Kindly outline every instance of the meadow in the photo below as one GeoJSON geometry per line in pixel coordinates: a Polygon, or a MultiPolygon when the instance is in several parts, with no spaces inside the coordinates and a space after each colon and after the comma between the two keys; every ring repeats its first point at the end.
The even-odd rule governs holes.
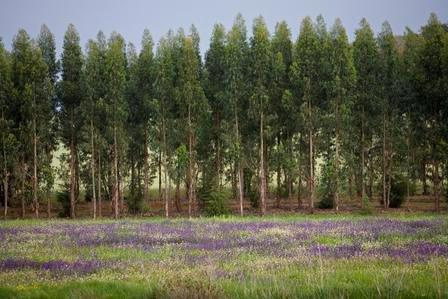
{"type": "Polygon", "coordinates": [[[192,219],[132,218],[115,221],[107,219],[93,220],[9,220],[0,223],[0,298],[6,298],[197,298],[331,298],[335,297],[354,298],[404,298],[423,297],[442,298],[448,296],[448,219],[447,215],[413,214],[407,213],[376,216],[348,215],[291,215],[287,216],[200,218],[192,219]]]}

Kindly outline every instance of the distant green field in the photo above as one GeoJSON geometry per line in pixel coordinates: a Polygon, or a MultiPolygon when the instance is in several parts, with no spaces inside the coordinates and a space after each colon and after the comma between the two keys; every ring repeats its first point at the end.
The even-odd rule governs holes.
{"type": "Polygon", "coordinates": [[[292,298],[335,298],[406,298],[423,297],[440,298],[448,296],[448,217],[420,214],[412,214],[405,216],[318,215],[314,216],[200,218],[191,220],[183,219],[168,220],[160,218],[132,218],[115,221],[109,219],[99,220],[14,220],[0,222],[1,255],[0,260],[0,298],[7,298],[169,298],[292,298]]]}

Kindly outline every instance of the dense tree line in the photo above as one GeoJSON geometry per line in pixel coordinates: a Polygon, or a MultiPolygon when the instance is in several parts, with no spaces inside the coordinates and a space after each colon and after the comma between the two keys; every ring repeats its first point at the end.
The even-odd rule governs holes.
{"type": "Polygon", "coordinates": [[[211,214],[227,212],[229,198],[238,202],[240,214],[244,214],[244,200],[248,201],[265,215],[268,198],[275,199],[278,207],[285,198],[313,211],[316,206],[338,210],[344,200],[355,199],[365,208],[376,195],[386,209],[398,205],[394,197],[400,188],[409,196],[416,193],[416,186],[422,186],[422,193],[434,195],[435,210],[439,211],[448,172],[448,28],[433,14],[418,33],[408,29],[400,36],[395,35],[386,21],[377,37],[365,19],[361,21],[351,44],[339,18],[329,28],[321,16],[314,21],[308,17],[302,21],[297,41],[291,41],[291,31],[285,22],[277,23],[274,34],[270,34],[263,17],[255,18],[249,38],[243,17],[239,14],[228,32],[221,23],[214,26],[209,48],[202,59],[199,47],[199,34],[193,25],[186,34],[183,29],[163,35],[156,48],[148,30],[144,31],[139,52],[119,34],[114,32],[108,39],[101,31],[82,49],[79,35],[72,24],[65,33],[61,58],[57,59],[54,36],[44,24],[35,40],[21,29],[14,38],[10,53],[0,41],[1,187],[5,218],[10,206],[20,207],[23,215],[29,205],[38,218],[41,203],[46,202],[48,217],[51,210],[51,197],[57,177],[63,183],[57,196],[70,217],[75,217],[77,203],[85,199],[92,201],[93,217],[101,216],[104,200],[110,201],[115,218],[126,212],[139,214],[150,201],[150,186],[157,180],[167,218],[172,207],[181,212],[181,198],[187,198],[189,217],[201,211],[211,214]],[[58,170],[52,163],[56,152],[60,153],[58,170]]]}

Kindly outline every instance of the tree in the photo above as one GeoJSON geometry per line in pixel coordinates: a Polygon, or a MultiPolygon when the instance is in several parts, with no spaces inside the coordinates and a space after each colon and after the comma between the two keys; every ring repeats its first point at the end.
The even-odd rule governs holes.
{"type": "Polygon", "coordinates": [[[399,127],[400,119],[396,112],[399,106],[398,90],[400,90],[399,59],[396,41],[389,23],[385,22],[379,35],[378,39],[380,58],[380,72],[379,83],[382,87],[381,93],[382,101],[381,105],[382,115],[382,147],[383,173],[382,177],[383,181],[383,202],[386,209],[390,206],[390,193],[392,177],[392,159],[395,154],[396,148],[394,145],[397,141],[398,136],[393,136],[393,126],[399,127]]]}
{"type": "Polygon", "coordinates": [[[283,168],[285,175],[285,181],[288,191],[288,199],[292,200],[293,153],[292,148],[292,141],[297,125],[294,115],[295,114],[294,107],[291,101],[291,84],[289,79],[289,75],[292,59],[292,50],[291,33],[286,22],[282,21],[276,25],[275,32],[271,41],[273,58],[272,75],[273,79],[271,91],[271,111],[275,111],[275,115],[270,123],[273,130],[272,135],[277,141],[275,153],[276,158],[275,163],[277,167],[277,192],[276,196],[278,209],[280,206],[280,201],[282,185],[281,182],[281,172],[283,168]]]}
{"type": "Polygon", "coordinates": [[[253,31],[253,35],[251,39],[251,46],[250,50],[252,66],[252,91],[251,100],[259,122],[259,132],[260,136],[259,147],[259,189],[261,214],[265,216],[266,210],[266,189],[265,146],[264,142],[265,140],[265,120],[266,110],[269,100],[268,88],[270,83],[271,59],[271,49],[269,33],[264,20],[261,16],[254,20],[253,31]]]}
{"type": "Polygon", "coordinates": [[[294,48],[291,75],[291,80],[293,84],[295,95],[304,116],[305,115],[308,139],[308,149],[309,169],[308,178],[309,200],[309,208],[312,213],[314,209],[315,193],[315,151],[314,146],[315,124],[315,107],[319,88],[318,83],[321,78],[318,77],[319,60],[316,56],[319,43],[317,35],[313,27],[313,23],[308,16],[302,22],[300,29],[300,33],[294,48]]]}
{"type": "MultiPolygon", "coordinates": [[[[372,29],[365,19],[361,19],[360,27],[355,34],[355,40],[353,44],[353,51],[354,65],[357,73],[356,82],[356,98],[354,107],[356,114],[355,122],[359,129],[359,137],[360,169],[359,174],[361,194],[361,206],[366,200],[366,188],[365,181],[366,173],[365,169],[366,165],[366,159],[367,145],[372,143],[372,128],[374,125],[374,119],[377,113],[376,105],[378,84],[378,71],[379,60],[378,47],[374,38],[372,29]]],[[[372,155],[371,151],[368,151],[368,156],[372,155]]],[[[369,166],[372,170],[372,165],[369,166]]]]}
{"type": "Polygon", "coordinates": [[[3,186],[4,216],[6,220],[8,212],[9,198],[10,191],[9,187],[10,183],[10,178],[13,173],[17,163],[15,153],[17,150],[18,146],[13,129],[13,117],[11,114],[11,107],[10,103],[12,94],[11,67],[11,59],[0,38],[0,105],[1,117],[0,121],[1,141],[1,173],[3,186]]]}
{"type": "Polygon", "coordinates": [[[233,139],[233,158],[237,174],[238,194],[240,215],[243,216],[244,212],[243,171],[243,156],[240,124],[242,103],[244,101],[247,88],[245,81],[247,73],[245,62],[247,58],[248,50],[247,37],[246,39],[247,31],[243,17],[239,13],[235,19],[234,23],[231,30],[227,35],[228,44],[227,42],[226,59],[227,71],[225,75],[226,85],[226,93],[228,94],[232,109],[233,115],[234,131],[232,141],[233,139]]]}
{"type": "Polygon", "coordinates": [[[51,117],[51,103],[50,82],[47,67],[43,59],[41,50],[30,39],[28,35],[24,30],[20,30],[14,40],[12,55],[12,75],[15,100],[13,111],[18,113],[15,120],[15,127],[18,128],[16,138],[21,144],[22,184],[21,192],[22,208],[22,216],[24,216],[24,200],[25,186],[27,175],[31,178],[32,200],[32,207],[36,217],[39,216],[39,178],[38,174],[39,170],[38,159],[42,158],[43,150],[47,144],[46,134],[48,134],[51,117]],[[32,174],[28,173],[28,166],[32,164],[32,174]],[[31,141],[28,139],[31,135],[31,141]]]}
{"type": "Polygon", "coordinates": [[[37,41],[37,42],[42,53],[43,60],[47,66],[48,76],[50,80],[49,91],[51,99],[51,106],[46,105],[46,109],[42,111],[41,116],[45,113],[46,120],[44,121],[48,122],[48,127],[44,128],[45,136],[45,146],[42,157],[40,160],[42,164],[42,168],[44,171],[44,178],[46,182],[47,210],[47,218],[51,217],[51,198],[50,193],[54,180],[53,172],[51,166],[53,156],[52,154],[56,148],[57,128],[57,123],[55,118],[56,112],[56,105],[57,101],[56,96],[56,91],[55,87],[59,71],[59,63],[56,58],[56,49],[54,36],[45,24],[41,26],[41,29],[37,41]]]}
{"type": "Polygon", "coordinates": [[[342,175],[341,168],[341,159],[342,155],[341,151],[345,144],[349,134],[347,129],[350,125],[349,120],[350,110],[352,105],[351,100],[351,95],[353,91],[355,76],[352,53],[346,32],[340,20],[337,18],[330,33],[331,43],[331,76],[329,82],[329,95],[330,99],[329,103],[331,116],[330,127],[333,128],[332,133],[334,140],[333,173],[334,177],[332,179],[334,183],[334,202],[333,207],[337,212],[339,207],[341,183],[340,179],[342,175]]]}
{"type": "Polygon", "coordinates": [[[180,111],[179,112],[181,119],[187,122],[186,134],[188,147],[188,168],[187,179],[188,187],[189,217],[191,217],[193,212],[193,203],[195,202],[196,170],[196,159],[195,154],[196,134],[197,124],[202,111],[207,111],[205,99],[200,82],[199,66],[200,64],[195,46],[195,40],[192,36],[182,37],[181,35],[178,63],[177,99],[180,111]]]}
{"type": "Polygon", "coordinates": [[[124,97],[126,78],[126,67],[125,44],[124,40],[118,33],[113,32],[108,42],[108,48],[106,52],[105,61],[106,72],[107,76],[106,81],[106,91],[105,100],[108,126],[107,135],[107,141],[110,148],[111,157],[110,158],[113,179],[111,197],[113,205],[114,218],[118,218],[120,209],[123,213],[123,198],[121,192],[121,176],[120,167],[123,165],[126,148],[126,136],[123,128],[127,115],[127,105],[124,97]]]}
{"type": "Polygon", "coordinates": [[[430,148],[430,152],[428,158],[431,162],[432,166],[432,177],[434,189],[435,209],[438,213],[440,210],[440,198],[441,194],[440,185],[441,180],[440,175],[440,164],[445,151],[443,142],[444,118],[446,99],[446,84],[444,82],[443,67],[447,65],[443,60],[443,48],[447,33],[435,14],[431,14],[427,24],[422,27],[421,31],[424,41],[420,51],[418,67],[419,68],[418,91],[419,96],[422,100],[419,104],[419,110],[424,117],[424,121],[429,128],[427,138],[430,148]]]}
{"type": "Polygon", "coordinates": [[[65,34],[64,39],[62,59],[62,79],[60,82],[59,91],[60,107],[59,114],[61,130],[61,135],[64,142],[69,149],[69,179],[70,217],[75,218],[75,206],[79,196],[78,151],[77,147],[79,137],[78,133],[81,125],[80,118],[80,106],[82,95],[81,84],[83,59],[80,45],[79,44],[80,39],[74,25],[70,24],[65,34]]]}

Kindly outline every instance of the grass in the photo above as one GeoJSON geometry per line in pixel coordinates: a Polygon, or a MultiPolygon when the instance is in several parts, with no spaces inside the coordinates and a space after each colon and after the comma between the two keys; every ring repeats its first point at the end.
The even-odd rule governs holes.
{"type": "Polygon", "coordinates": [[[448,216],[420,214],[387,214],[379,216],[369,216],[345,214],[335,215],[300,215],[257,217],[242,217],[232,216],[194,219],[130,218],[115,221],[110,219],[88,220],[14,220],[0,222],[0,298],[255,298],[416,298],[420,297],[441,298],[448,297],[448,216]]]}

